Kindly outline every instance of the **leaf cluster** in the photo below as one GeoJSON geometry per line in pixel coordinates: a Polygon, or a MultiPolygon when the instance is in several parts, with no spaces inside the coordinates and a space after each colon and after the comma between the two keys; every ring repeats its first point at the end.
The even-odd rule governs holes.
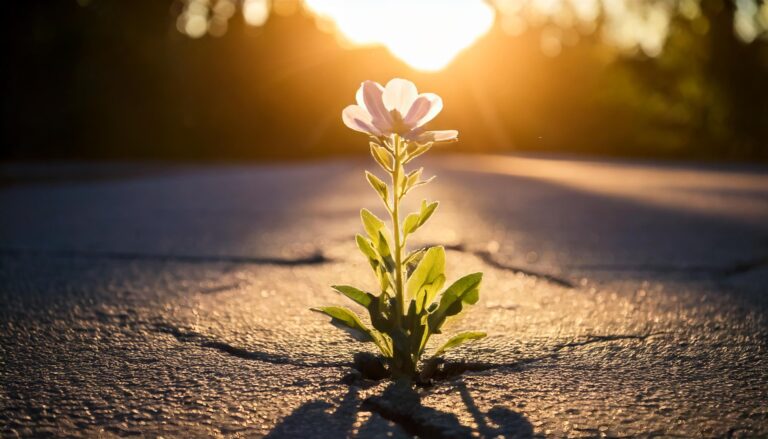
{"type": "MultiPolygon", "coordinates": [[[[405,253],[407,239],[425,225],[437,209],[439,203],[423,200],[418,211],[407,214],[401,224],[399,213],[399,201],[413,189],[428,183],[434,178],[422,180],[422,168],[406,173],[403,166],[430,149],[431,143],[423,145],[409,143],[396,137],[387,139],[373,138],[370,144],[372,157],[391,176],[391,183],[387,184],[374,174],[366,171],[368,182],[381,199],[391,216],[393,230],[381,219],[367,209],[361,209],[361,218],[365,234],[356,235],[357,247],[367,260],[378,281],[378,291],[373,293],[347,285],[333,285],[335,290],[368,311],[370,326],[366,325],[352,310],[343,307],[331,306],[313,309],[331,317],[333,324],[347,331],[357,340],[374,343],[389,362],[393,373],[402,376],[414,376],[421,357],[431,336],[440,333],[445,322],[479,300],[479,290],[483,273],[473,273],[460,278],[445,288],[445,249],[441,246],[421,248],[405,253]]],[[[468,341],[484,338],[486,333],[473,331],[456,334],[434,352],[433,358],[468,341]]]]}

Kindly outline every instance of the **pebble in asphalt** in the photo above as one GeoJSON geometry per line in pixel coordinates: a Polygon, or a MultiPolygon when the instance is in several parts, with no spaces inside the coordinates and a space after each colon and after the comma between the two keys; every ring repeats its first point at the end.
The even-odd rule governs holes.
{"type": "Polygon", "coordinates": [[[417,237],[421,244],[447,244],[449,280],[474,270],[486,273],[480,302],[443,332],[465,329],[486,330],[490,337],[449,354],[448,360],[484,366],[434,383],[432,387],[414,389],[385,381],[345,384],[353,354],[371,349],[353,341],[307,308],[345,302],[327,286],[339,282],[372,287],[373,281],[351,238],[359,229],[357,210],[377,204],[360,175],[365,163],[340,161],[298,165],[141,168],[83,165],[91,179],[19,180],[0,188],[0,363],[0,432],[9,437],[79,436],[412,437],[652,437],[768,436],[768,328],[766,324],[768,264],[768,174],[759,169],[479,156],[438,158],[426,163],[427,172],[440,177],[418,195],[442,201],[431,228],[417,237]]]}

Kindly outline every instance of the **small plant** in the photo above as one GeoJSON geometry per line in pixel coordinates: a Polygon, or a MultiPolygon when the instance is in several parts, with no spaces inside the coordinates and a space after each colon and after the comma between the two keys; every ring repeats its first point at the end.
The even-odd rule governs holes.
{"type": "MultiPolygon", "coordinates": [[[[373,158],[390,177],[390,185],[366,170],[366,178],[383,202],[390,216],[392,229],[367,209],[361,209],[362,222],[367,236],[356,235],[357,246],[369,262],[379,282],[380,294],[375,294],[347,285],[334,285],[334,289],[368,310],[372,328],[367,327],[353,311],[343,307],[330,306],[312,309],[332,317],[333,324],[346,330],[357,340],[374,343],[385,358],[394,377],[415,378],[420,359],[431,336],[440,333],[446,319],[461,312],[465,304],[475,304],[478,300],[482,273],[473,273],[459,279],[438,294],[445,284],[445,249],[441,246],[417,249],[407,252],[406,243],[408,238],[422,227],[435,212],[439,202],[422,201],[420,209],[401,218],[401,200],[412,190],[433,180],[422,180],[422,168],[406,172],[405,166],[431,148],[434,143],[456,141],[458,132],[454,130],[428,131],[423,127],[442,110],[441,97],[430,93],[418,94],[413,82],[395,78],[384,87],[374,81],[364,81],[357,93],[357,104],[346,107],[342,114],[343,121],[350,128],[370,135],[370,148],[373,158]]],[[[465,342],[486,337],[483,332],[464,332],[454,336],[434,352],[433,358],[465,342]]]]}

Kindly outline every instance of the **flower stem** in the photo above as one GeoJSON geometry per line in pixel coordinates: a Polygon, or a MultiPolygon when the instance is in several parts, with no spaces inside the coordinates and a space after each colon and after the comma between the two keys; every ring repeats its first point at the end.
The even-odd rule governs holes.
{"type": "Polygon", "coordinates": [[[392,174],[393,200],[393,206],[391,214],[394,231],[395,250],[396,282],[395,288],[398,320],[404,315],[404,286],[402,260],[402,246],[400,232],[399,205],[400,203],[400,190],[399,186],[401,167],[401,149],[402,141],[399,135],[394,134],[394,142],[395,162],[392,174]]]}

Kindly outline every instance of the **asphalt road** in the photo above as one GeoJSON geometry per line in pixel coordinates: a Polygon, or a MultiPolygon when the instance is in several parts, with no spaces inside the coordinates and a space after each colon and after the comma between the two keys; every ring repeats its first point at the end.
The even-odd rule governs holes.
{"type": "Polygon", "coordinates": [[[0,199],[0,432],[7,437],[82,436],[389,437],[754,437],[768,434],[768,170],[745,167],[451,155],[426,162],[425,175],[438,174],[437,180],[410,198],[413,207],[424,197],[442,201],[429,229],[417,236],[419,243],[448,245],[448,280],[474,270],[486,273],[479,303],[446,330],[485,330],[490,337],[448,355],[451,363],[471,362],[475,369],[434,382],[432,387],[411,389],[384,381],[348,380],[353,353],[369,350],[309,311],[310,306],[345,303],[327,287],[338,282],[372,287],[374,281],[353,242],[360,207],[376,208],[378,202],[361,177],[367,162],[339,161],[297,165],[209,166],[71,165],[63,166],[4,165],[0,199]]]}

